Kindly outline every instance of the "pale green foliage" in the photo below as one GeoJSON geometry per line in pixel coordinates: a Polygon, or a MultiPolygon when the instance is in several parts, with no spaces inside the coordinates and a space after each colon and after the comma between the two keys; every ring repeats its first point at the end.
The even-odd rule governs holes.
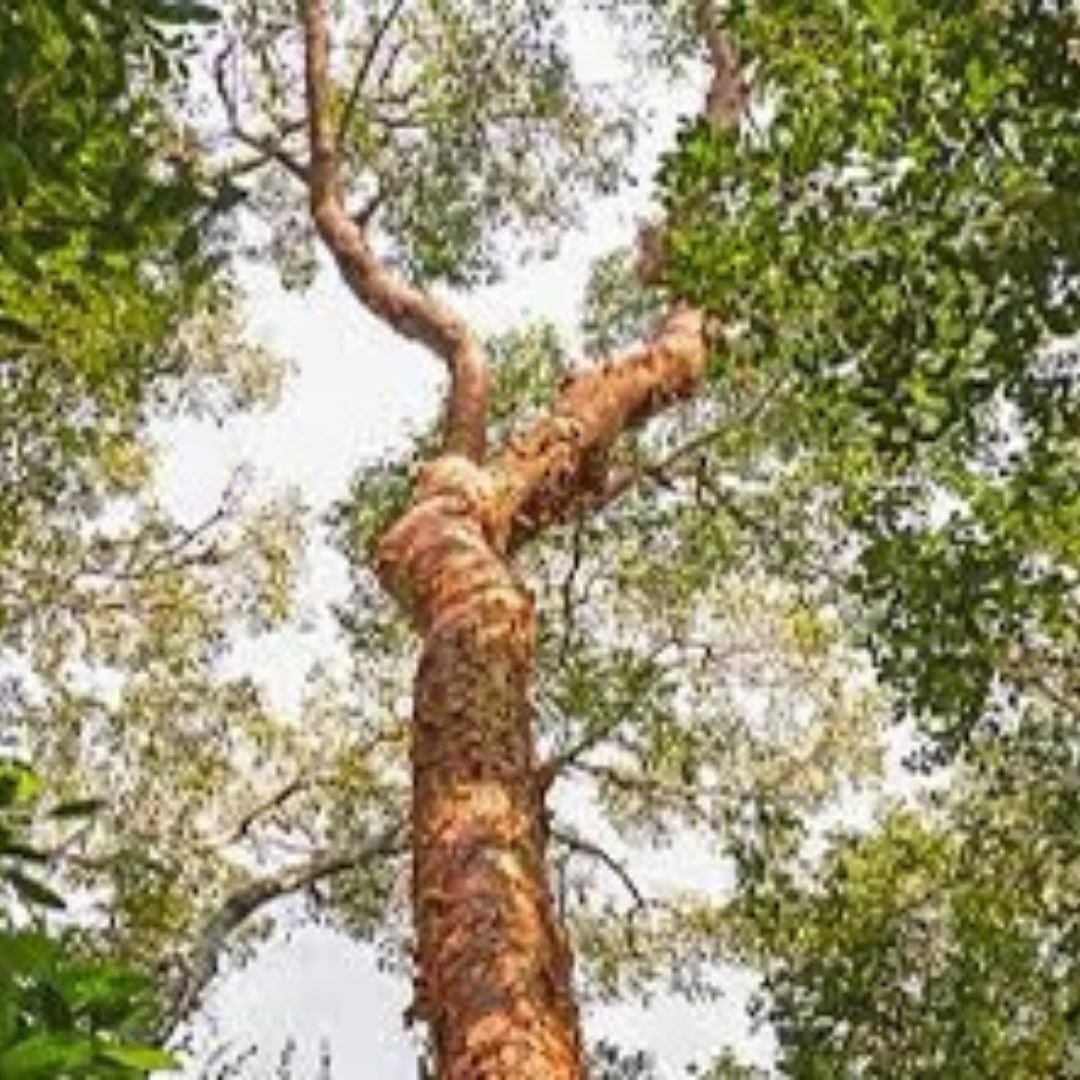
{"type": "MultiPolygon", "coordinates": [[[[614,191],[623,175],[620,163],[629,141],[628,111],[609,88],[584,82],[567,48],[564,5],[518,1],[495,4],[458,0],[414,0],[363,5],[336,21],[337,118],[343,144],[347,196],[358,213],[375,206],[374,232],[389,259],[415,279],[467,285],[493,278],[510,258],[548,253],[585,198],[614,191]]],[[[237,4],[233,25],[238,44],[227,67],[227,80],[253,128],[294,131],[288,142],[305,156],[291,121],[303,114],[297,65],[301,54],[295,23],[270,6],[237,4]]],[[[304,204],[291,197],[285,176],[253,189],[252,202],[268,213],[272,249],[285,258],[293,276],[303,280],[306,258],[296,250],[306,231],[304,204]]]]}
{"type": "Polygon", "coordinates": [[[659,312],[659,302],[655,294],[641,285],[636,276],[633,253],[626,249],[613,252],[597,261],[592,268],[583,304],[582,331],[584,350],[589,357],[603,355],[641,339],[649,330],[659,312]]]}

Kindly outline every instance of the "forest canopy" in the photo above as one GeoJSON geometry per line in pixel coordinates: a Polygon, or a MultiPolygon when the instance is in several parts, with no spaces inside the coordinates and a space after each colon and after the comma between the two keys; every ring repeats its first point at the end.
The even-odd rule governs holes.
{"type": "MultiPolygon", "coordinates": [[[[0,1076],[142,1076],[177,1061],[190,1076],[265,1076],[277,1048],[207,1046],[201,1024],[266,945],[316,925],[375,949],[414,995],[405,1017],[424,1069],[439,1077],[1065,1077],[1080,1071],[1080,361],[1080,27],[1074,3],[911,0],[558,3],[388,0],[379,4],[22,0],[0,13],[0,755],[0,1076]],[[261,299],[249,282],[268,269],[302,302],[333,280],[346,336],[360,313],[399,337],[402,361],[439,371],[441,404],[381,458],[355,461],[355,481],[332,507],[237,476],[196,520],[170,505],[160,478],[176,420],[236,431],[295,388],[250,325],[261,299]],[[592,270],[574,328],[527,320],[495,330],[466,314],[504,277],[529,306],[531,264],[645,181],[653,207],[592,270]],[[716,1037],[673,1062],[610,1038],[603,1010],[660,999],[708,1017],[716,1037]],[[283,701],[266,666],[244,662],[268,642],[295,643],[320,604],[317,662],[289,654],[301,691],[283,701]],[[677,85],[696,95],[650,177],[636,149],[649,138],[648,93],[666,108],[677,85]],[[311,588],[312,569],[336,557],[348,567],[347,590],[330,599],[311,588]],[[579,43],[593,35],[621,57],[603,83],[579,43]]],[[[356,1071],[328,1048],[321,1075],[356,1071]]],[[[279,1074],[304,1075],[286,1051],[279,1074]]]]}

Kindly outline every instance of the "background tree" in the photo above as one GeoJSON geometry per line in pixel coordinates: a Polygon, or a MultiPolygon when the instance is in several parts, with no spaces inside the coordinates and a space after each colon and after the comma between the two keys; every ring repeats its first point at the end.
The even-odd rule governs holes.
{"type": "Polygon", "coordinates": [[[229,240],[221,226],[228,186],[205,162],[171,106],[178,82],[187,79],[197,32],[215,18],[206,7],[188,3],[74,3],[46,0],[9,7],[0,17],[0,197],[7,225],[0,246],[0,467],[2,471],[0,748],[31,758],[61,797],[92,792],[109,798],[52,853],[57,890],[83,898],[82,948],[123,958],[159,980],[167,1004],[165,1029],[189,1014],[218,963],[222,938],[269,901],[353,864],[335,838],[365,816],[355,797],[346,820],[318,829],[319,798],[333,775],[344,792],[364,788],[355,743],[316,735],[333,711],[326,695],[312,709],[304,736],[273,711],[262,689],[231,664],[237,645],[289,618],[299,541],[297,508],[288,500],[256,502],[238,480],[204,522],[177,522],[154,491],[157,428],[174,415],[225,417],[273,396],[276,365],[242,339],[236,289],[224,264],[229,240]],[[290,824],[296,806],[307,824],[301,833],[290,824]]]}
{"type": "Polygon", "coordinates": [[[755,73],[756,122],[735,142],[701,127],[687,131],[665,174],[672,211],[682,222],[671,256],[676,282],[739,329],[725,382],[747,371],[784,373],[787,428],[771,449],[766,480],[757,491],[729,491],[763,560],[784,560],[821,592],[839,593],[905,723],[908,766],[926,777],[899,806],[884,805],[866,832],[835,836],[822,855],[821,830],[765,808],[741,845],[741,912],[750,922],[769,991],[764,1004],[780,1040],[780,1066],[790,1075],[1055,1076],[1074,1070],[1078,1035],[1072,893],[1077,802],[1074,686],[1077,678],[1077,335],[1080,244],[1075,219],[1080,73],[1073,50],[1077,14],[1068,4],[744,4],[732,5],[730,23],[755,73]]]}

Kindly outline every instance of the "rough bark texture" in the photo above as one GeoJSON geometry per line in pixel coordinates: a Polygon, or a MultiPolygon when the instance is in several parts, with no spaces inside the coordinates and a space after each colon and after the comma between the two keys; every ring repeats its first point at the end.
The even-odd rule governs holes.
{"type": "Polygon", "coordinates": [[[652,341],[580,375],[565,388],[551,414],[512,442],[498,462],[486,469],[460,457],[443,457],[425,468],[413,507],[389,529],[379,548],[380,577],[411,615],[424,640],[416,687],[413,734],[413,897],[418,969],[416,1015],[430,1025],[440,1080],[568,1080],[585,1076],[568,951],[555,916],[546,878],[543,790],[534,759],[529,707],[534,619],[531,598],[513,573],[506,544],[569,512],[602,474],[602,454],[619,433],[693,391],[703,379],[707,353],[701,317],[687,308],[672,314],[652,341]]]}
{"type": "Polygon", "coordinates": [[[418,975],[414,1013],[429,1025],[440,1080],[570,1080],[584,1074],[567,947],[555,919],[544,866],[544,814],[532,743],[528,692],[531,681],[534,620],[531,598],[492,544],[487,526],[492,490],[484,474],[462,459],[446,458],[426,470],[417,504],[387,532],[378,552],[382,577],[411,611],[424,637],[416,688],[413,739],[413,893],[418,975]]]}

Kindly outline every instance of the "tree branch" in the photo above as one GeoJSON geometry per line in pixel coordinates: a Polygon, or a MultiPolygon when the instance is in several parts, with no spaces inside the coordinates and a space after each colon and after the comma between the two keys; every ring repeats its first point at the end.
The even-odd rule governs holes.
{"type": "Polygon", "coordinates": [[[495,529],[512,545],[523,542],[549,524],[565,518],[572,509],[597,493],[584,480],[596,481],[596,464],[621,434],[647,421],[676,402],[692,395],[703,381],[710,348],[704,314],[684,304],[678,304],[662,319],[652,338],[575,376],[562,390],[551,412],[529,429],[513,438],[494,466],[503,495],[495,529]]]}
{"type": "Polygon", "coordinates": [[[318,778],[310,778],[303,776],[298,776],[256,805],[247,810],[219,843],[224,846],[235,843],[248,836],[253,828],[260,819],[280,809],[295,796],[314,786],[319,782],[318,778]]]}
{"type": "Polygon", "coordinates": [[[601,847],[572,832],[552,828],[551,833],[552,839],[562,844],[573,854],[582,855],[602,864],[618,880],[633,902],[633,913],[641,912],[648,905],[648,901],[627,868],[617,859],[601,847]]]}
{"type": "MultiPolygon", "coordinates": [[[[712,343],[719,338],[719,329],[703,312],[677,299],[649,340],[574,377],[560,395],[551,414],[514,439],[498,462],[498,475],[505,494],[492,530],[508,544],[521,543],[550,523],[561,519],[595,493],[596,467],[618,435],[641,424],[673,404],[694,394],[702,384],[712,343]]],[[[723,29],[712,0],[700,0],[695,10],[698,27],[706,42],[713,75],[703,108],[704,119],[718,129],[729,130],[739,124],[748,102],[748,87],[740,69],[734,45],[723,29]]],[[[639,269],[643,276],[655,276],[662,272],[666,246],[665,225],[648,226],[639,269]]]]}
{"type": "Polygon", "coordinates": [[[311,212],[318,234],[334,258],[346,283],[364,306],[402,336],[422,344],[446,363],[451,378],[443,431],[443,451],[479,462],[484,459],[490,382],[489,362],[478,339],[460,316],[440,300],[392,275],[375,254],[362,227],[346,210],[341,177],[339,147],[333,125],[329,39],[326,0],[301,0],[305,50],[305,76],[310,157],[308,181],[311,212]]]}
{"type": "Polygon", "coordinates": [[[707,93],[704,113],[706,120],[718,130],[731,130],[737,128],[745,114],[749,99],[749,85],[745,78],[735,44],[724,28],[714,0],[699,0],[695,14],[698,29],[704,38],[712,71],[712,79],[707,93]]]}
{"type": "Polygon", "coordinates": [[[184,966],[160,1032],[163,1038],[169,1037],[201,1004],[207,990],[219,972],[222,953],[230,937],[251,917],[275,901],[294,894],[321,881],[356,869],[373,859],[395,853],[401,849],[402,829],[396,826],[386,829],[347,849],[333,849],[316,854],[304,862],[286,867],[277,872],[255,880],[233,892],[205,922],[197,933],[188,961],[184,966]]]}
{"type": "Polygon", "coordinates": [[[276,137],[268,135],[260,136],[247,130],[240,119],[238,103],[229,88],[225,67],[232,53],[231,44],[214,59],[213,70],[216,89],[223,106],[232,136],[246,146],[259,152],[261,158],[243,163],[244,171],[250,171],[263,162],[275,161],[297,179],[306,184],[308,179],[306,167],[285,149],[283,143],[288,136],[300,130],[303,124],[290,125],[276,137]]]}
{"type": "Polygon", "coordinates": [[[406,0],[393,0],[385,15],[377,20],[371,39],[363,53],[343,108],[338,126],[338,143],[344,139],[355,115],[363,88],[370,75],[384,40],[387,34],[400,14],[406,0]]]}
{"type": "Polygon", "coordinates": [[[645,463],[635,468],[629,468],[612,477],[597,500],[599,505],[605,506],[613,502],[645,480],[651,480],[658,484],[670,483],[672,479],[672,469],[718,442],[731,431],[746,430],[759,418],[787,380],[778,377],[748,407],[734,419],[703,432],[685,441],[659,460],[645,463]]]}

